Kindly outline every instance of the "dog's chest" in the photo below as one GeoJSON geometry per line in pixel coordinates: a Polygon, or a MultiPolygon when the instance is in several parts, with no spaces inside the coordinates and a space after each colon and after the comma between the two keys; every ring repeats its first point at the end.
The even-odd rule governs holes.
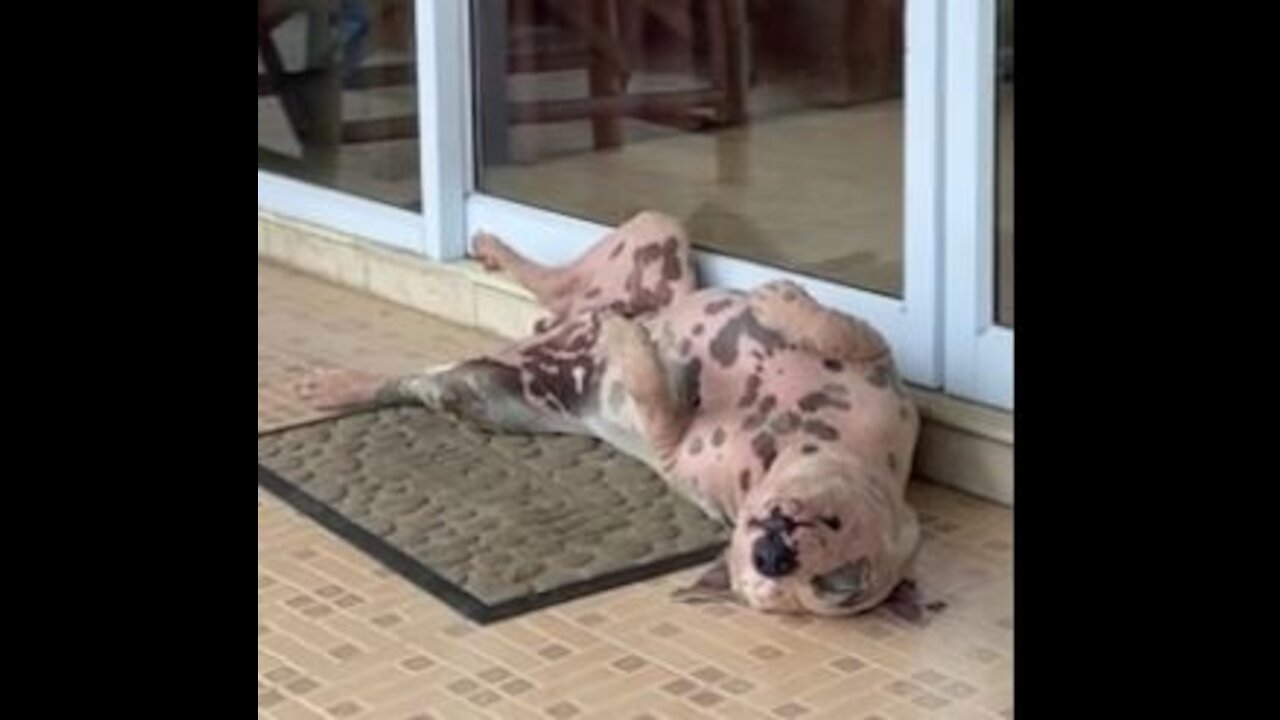
{"type": "Polygon", "coordinates": [[[875,368],[858,368],[817,356],[797,346],[786,334],[754,325],[746,315],[745,297],[720,290],[698,293],[645,322],[681,392],[695,397],[695,414],[674,460],[670,478],[732,517],[747,493],[764,477],[783,453],[815,452],[824,445],[836,444],[855,453],[886,459],[908,444],[914,412],[898,393],[898,385],[872,382],[875,368]]]}

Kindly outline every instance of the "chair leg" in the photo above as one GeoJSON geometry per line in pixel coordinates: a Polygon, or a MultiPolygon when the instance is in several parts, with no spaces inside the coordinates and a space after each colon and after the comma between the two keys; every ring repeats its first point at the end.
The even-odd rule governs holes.
{"type": "Polygon", "coordinates": [[[301,143],[305,143],[308,133],[305,111],[298,95],[286,79],[287,75],[279,51],[270,35],[270,31],[260,25],[258,31],[258,53],[262,58],[271,92],[279,96],[287,122],[301,143]]]}
{"type": "MultiPolygon", "coordinates": [[[[486,12],[476,14],[477,30],[477,81],[475,90],[479,104],[478,160],[483,167],[505,166],[510,160],[510,131],[511,121],[508,96],[509,32],[510,19],[507,1],[486,4],[486,12]]],[[[522,0],[514,8],[519,18],[527,12],[522,0]]]]}
{"type": "MultiPolygon", "coordinates": [[[[592,47],[589,71],[589,90],[592,98],[617,97],[625,91],[619,69],[599,48],[592,47]]],[[[623,138],[620,112],[611,108],[592,117],[593,140],[596,150],[622,146],[623,138]]],[[[607,38],[617,38],[619,31],[617,10],[613,0],[593,0],[590,4],[592,24],[607,38]]]]}
{"type": "Polygon", "coordinates": [[[746,39],[747,27],[744,0],[719,0],[714,4],[713,17],[708,18],[709,41],[711,56],[712,77],[717,87],[724,92],[724,100],[720,103],[719,112],[721,121],[727,125],[738,125],[745,121],[746,115],[748,49],[746,39]]]}

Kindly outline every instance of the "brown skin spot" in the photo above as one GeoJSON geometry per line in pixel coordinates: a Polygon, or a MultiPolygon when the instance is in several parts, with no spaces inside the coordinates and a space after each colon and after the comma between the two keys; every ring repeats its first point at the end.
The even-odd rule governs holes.
{"type": "Polygon", "coordinates": [[[693,328],[691,333],[695,336],[701,336],[705,330],[705,326],[701,323],[697,323],[693,328]]]}
{"type": "MultiPolygon", "coordinates": [[[[673,239],[667,243],[670,248],[656,244],[649,244],[636,249],[633,254],[633,262],[630,274],[625,283],[625,288],[631,297],[630,308],[634,313],[657,309],[670,303],[674,296],[670,282],[660,279],[656,288],[648,288],[641,285],[648,266],[661,260],[675,250],[673,239]]],[[[668,268],[668,263],[664,262],[663,268],[664,278],[668,268]]],[[[675,261],[676,269],[679,273],[679,262],[675,261]]]]}
{"type": "Polygon", "coordinates": [[[757,429],[766,422],[777,404],[776,396],[770,395],[762,399],[756,412],[748,416],[744,421],[742,429],[746,431],[752,431],[757,429]]]}
{"type": "Polygon", "coordinates": [[[602,289],[597,287],[589,290],[585,293],[584,297],[587,299],[593,299],[599,297],[602,293],[602,289]]]}
{"type": "Polygon", "coordinates": [[[625,251],[627,243],[624,241],[618,244],[611,252],[609,256],[609,260],[614,260],[625,251]]]}
{"type": "Polygon", "coordinates": [[[692,346],[691,340],[689,338],[685,338],[681,340],[679,347],[679,352],[681,356],[687,356],[691,352],[692,346]]]}
{"type": "Polygon", "coordinates": [[[771,431],[778,435],[786,435],[795,431],[800,427],[802,420],[800,416],[793,412],[787,412],[786,414],[778,416],[770,423],[769,427],[771,431]]]}
{"type": "Polygon", "coordinates": [[[888,453],[887,462],[888,466],[892,472],[896,472],[898,468],[898,460],[896,454],[892,453],[888,453]]]}
{"type": "Polygon", "coordinates": [[[772,356],[773,352],[785,344],[781,334],[760,324],[754,313],[749,310],[743,312],[726,322],[709,345],[709,351],[713,358],[724,367],[730,367],[737,361],[739,354],[739,345],[743,336],[749,337],[763,347],[767,355],[772,356]]]}
{"type": "Polygon", "coordinates": [[[772,465],[776,459],[778,453],[775,440],[773,436],[765,431],[756,435],[751,442],[752,450],[761,461],[763,468],[766,473],[771,469],[772,465]]]}
{"type": "Polygon", "coordinates": [[[646,244],[636,249],[633,253],[633,259],[640,259],[645,265],[659,260],[663,257],[664,253],[663,245],[655,242],[646,244]]]}
{"type": "Polygon", "coordinates": [[[711,442],[713,446],[718,448],[722,446],[726,439],[726,433],[722,427],[717,427],[713,433],[711,442]]]}
{"type": "Polygon", "coordinates": [[[874,386],[881,389],[889,387],[892,377],[892,372],[888,366],[884,365],[876,365],[868,377],[868,381],[874,386]]]}
{"type": "Polygon", "coordinates": [[[743,470],[739,477],[739,486],[742,492],[745,493],[749,492],[751,481],[751,474],[749,470],[743,470]]]}
{"type": "Polygon", "coordinates": [[[694,438],[690,444],[689,449],[689,453],[691,456],[695,456],[701,453],[704,447],[704,441],[700,438],[694,438]]]}
{"type": "Polygon", "coordinates": [[[804,455],[809,455],[817,453],[819,448],[816,446],[811,444],[807,444],[802,447],[802,451],[804,455]]]}
{"type": "Polygon", "coordinates": [[[827,359],[823,361],[824,368],[832,372],[839,372],[843,371],[844,367],[843,363],[841,361],[833,359],[827,359]]]}
{"type": "Polygon", "coordinates": [[[803,428],[805,432],[821,440],[832,441],[838,440],[840,436],[838,431],[833,427],[819,420],[810,420],[804,423],[803,428]]]}
{"type": "Polygon", "coordinates": [[[700,358],[695,357],[681,367],[678,375],[680,398],[686,407],[695,409],[701,406],[701,374],[702,364],[700,358]]]}
{"type": "Polygon", "coordinates": [[[553,336],[521,351],[521,368],[529,379],[528,389],[531,396],[541,400],[551,408],[570,413],[576,412],[597,389],[596,384],[599,369],[587,350],[597,343],[600,329],[599,316],[591,315],[590,322],[576,321],[565,326],[553,336]],[[574,369],[581,369],[582,385],[579,389],[574,369]]]}
{"type": "Polygon", "coordinates": [[[798,297],[794,291],[790,290],[786,290],[783,294],[784,301],[790,303],[796,301],[798,297]]]}
{"type": "Polygon", "coordinates": [[[663,245],[663,256],[662,277],[665,281],[672,282],[679,281],[683,276],[683,270],[679,256],[679,244],[677,239],[673,237],[669,237],[663,245]]]}
{"type": "Polygon", "coordinates": [[[773,413],[773,408],[778,406],[778,398],[770,395],[761,400],[759,407],[742,421],[742,429],[750,431],[757,429],[769,419],[769,414],[773,413]]]}
{"type": "Polygon", "coordinates": [[[734,304],[734,299],[724,299],[712,302],[707,305],[704,311],[706,315],[711,316],[717,315],[734,304]]]}
{"type": "Polygon", "coordinates": [[[740,408],[747,408],[755,404],[759,396],[758,394],[763,382],[761,378],[758,374],[754,374],[748,377],[746,391],[744,395],[740,400],[738,406],[740,408]]]}
{"type": "Polygon", "coordinates": [[[769,414],[777,407],[777,397],[771,394],[766,396],[760,401],[758,411],[763,414],[769,414]]]}
{"type": "Polygon", "coordinates": [[[904,399],[908,396],[899,379],[896,370],[891,364],[880,364],[875,366],[868,377],[868,381],[874,386],[882,389],[887,388],[891,388],[895,395],[904,399]]]}
{"type": "Polygon", "coordinates": [[[825,408],[833,408],[845,411],[851,410],[851,406],[845,401],[834,398],[823,392],[816,392],[808,395],[801,399],[798,404],[801,410],[807,413],[813,413],[825,408]]]}

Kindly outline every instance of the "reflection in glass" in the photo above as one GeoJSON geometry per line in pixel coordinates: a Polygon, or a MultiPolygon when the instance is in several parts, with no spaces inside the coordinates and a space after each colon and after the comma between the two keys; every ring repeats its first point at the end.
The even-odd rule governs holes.
{"type": "Polygon", "coordinates": [[[413,0],[258,0],[258,168],[406,208],[420,208],[416,105],[416,73],[413,37],[413,0]]]}
{"type": "Polygon", "coordinates": [[[473,0],[478,185],[486,193],[607,224],[615,224],[644,208],[660,209],[685,221],[700,246],[889,294],[902,293],[903,141],[903,4],[901,0],[793,0],[785,3],[742,0],[473,0]]]}

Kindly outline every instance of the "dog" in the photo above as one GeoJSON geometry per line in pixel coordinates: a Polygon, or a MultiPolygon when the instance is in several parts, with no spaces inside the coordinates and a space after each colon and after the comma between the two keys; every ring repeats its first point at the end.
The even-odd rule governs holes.
{"type": "Polygon", "coordinates": [[[566,267],[545,267],[520,256],[498,238],[481,232],[474,238],[472,255],[490,271],[507,271],[551,313],[529,337],[491,355],[391,380],[350,372],[322,375],[300,391],[321,408],[410,401],[459,415],[498,430],[580,434],[598,438],[647,464],[669,484],[733,530],[724,558],[676,598],[689,602],[732,600],[763,611],[838,616],[863,612],[887,603],[904,618],[922,614],[911,571],[920,536],[917,516],[904,497],[920,426],[919,412],[899,378],[889,345],[869,323],[821,306],[797,283],[776,280],[748,292],[697,287],[689,237],[678,220],[648,210],[629,220],[566,267]]]}

